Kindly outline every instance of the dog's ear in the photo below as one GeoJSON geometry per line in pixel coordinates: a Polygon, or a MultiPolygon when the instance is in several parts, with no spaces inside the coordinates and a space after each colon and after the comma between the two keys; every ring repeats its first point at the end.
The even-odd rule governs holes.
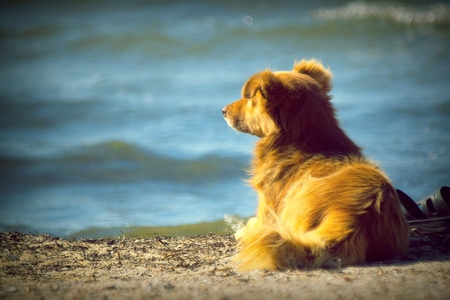
{"type": "Polygon", "coordinates": [[[287,101],[289,91],[283,84],[281,80],[270,70],[267,70],[260,73],[259,82],[259,88],[262,95],[266,100],[266,105],[268,110],[271,111],[272,118],[286,131],[288,131],[288,121],[290,117],[291,112],[285,111],[291,107],[290,101],[287,101]]]}
{"type": "Polygon", "coordinates": [[[294,71],[303,74],[307,75],[314,79],[319,85],[325,94],[331,91],[332,86],[331,84],[332,74],[330,70],[326,68],[319,61],[313,60],[303,60],[294,64],[294,71]]]}
{"type": "Polygon", "coordinates": [[[281,100],[282,102],[286,96],[286,91],[281,81],[277,78],[273,72],[269,70],[265,70],[259,74],[259,89],[262,95],[267,101],[268,107],[275,107],[279,105],[281,100]]]}
{"type": "Polygon", "coordinates": [[[246,83],[243,88],[242,93],[244,98],[252,98],[259,92],[264,99],[266,100],[264,104],[267,111],[276,123],[286,131],[288,131],[290,118],[292,113],[291,109],[295,110],[289,100],[289,87],[284,86],[282,82],[271,70],[267,69],[252,76],[246,83]]]}

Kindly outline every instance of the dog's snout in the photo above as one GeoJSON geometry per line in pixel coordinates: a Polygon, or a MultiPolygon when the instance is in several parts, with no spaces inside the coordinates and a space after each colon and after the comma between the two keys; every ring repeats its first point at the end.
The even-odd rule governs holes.
{"type": "Polygon", "coordinates": [[[222,113],[225,118],[227,110],[225,106],[223,109],[222,107],[222,113]]]}

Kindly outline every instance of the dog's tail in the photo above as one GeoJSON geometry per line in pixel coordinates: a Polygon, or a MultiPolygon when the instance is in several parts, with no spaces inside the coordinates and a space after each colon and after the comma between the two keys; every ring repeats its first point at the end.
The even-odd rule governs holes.
{"type": "Polygon", "coordinates": [[[256,269],[263,270],[274,270],[301,269],[305,268],[309,269],[327,266],[333,267],[338,263],[327,249],[324,241],[318,240],[311,236],[305,233],[301,234],[294,234],[285,229],[268,226],[259,226],[246,231],[243,236],[238,242],[239,252],[235,259],[238,264],[238,270],[247,271],[256,269]]]}

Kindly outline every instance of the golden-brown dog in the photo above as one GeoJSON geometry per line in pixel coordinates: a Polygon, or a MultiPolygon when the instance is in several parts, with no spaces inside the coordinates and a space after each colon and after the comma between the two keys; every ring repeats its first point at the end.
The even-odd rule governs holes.
{"type": "Polygon", "coordinates": [[[263,269],[276,270],[332,266],[339,262],[341,266],[391,258],[405,253],[409,243],[409,226],[404,216],[395,190],[387,176],[372,162],[365,158],[358,147],[346,135],[338,125],[328,93],[331,89],[331,72],[315,60],[297,62],[293,70],[274,72],[267,70],[253,75],[244,85],[241,99],[223,108],[223,115],[230,126],[239,131],[255,135],[261,138],[256,145],[249,182],[258,193],[259,201],[256,217],[250,219],[246,225],[236,233],[239,252],[236,258],[241,270],[263,269]]]}

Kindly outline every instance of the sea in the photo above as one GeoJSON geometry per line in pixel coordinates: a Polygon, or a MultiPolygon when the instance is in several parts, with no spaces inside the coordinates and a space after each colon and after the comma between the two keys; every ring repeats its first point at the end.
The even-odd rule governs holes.
{"type": "Polygon", "coordinates": [[[206,226],[217,221],[241,220],[254,214],[257,204],[256,193],[245,183],[256,137],[233,131],[222,118],[221,108],[240,98],[242,86],[250,75],[265,69],[291,70],[296,60],[316,58],[333,71],[333,101],[341,127],[363,149],[366,156],[378,162],[395,185],[417,201],[450,183],[450,3],[414,0],[375,2],[327,0],[309,1],[271,1],[205,0],[177,1],[113,0],[21,1],[0,1],[0,231],[15,231],[47,234],[64,237],[91,237],[109,234],[121,236],[127,228],[139,228],[151,235],[161,227],[185,228],[194,225],[206,226]]]}

